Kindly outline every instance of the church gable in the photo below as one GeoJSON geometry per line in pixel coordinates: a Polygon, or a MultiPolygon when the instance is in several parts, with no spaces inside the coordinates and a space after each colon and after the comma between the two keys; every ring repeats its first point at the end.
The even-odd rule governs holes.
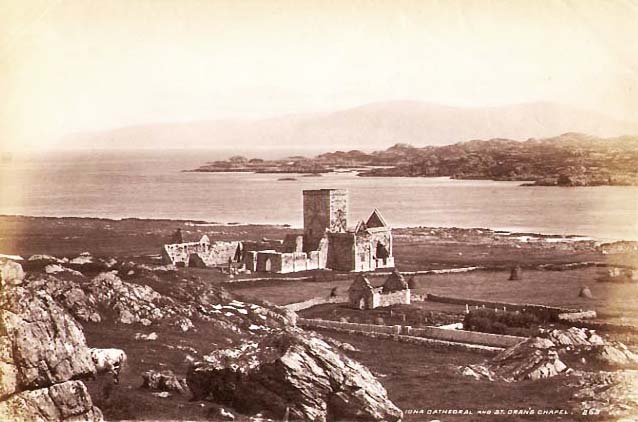
{"type": "Polygon", "coordinates": [[[388,226],[378,209],[375,209],[369,218],[366,223],[367,228],[384,228],[388,227],[388,226]]]}
{"type": "Polygon", "coordinates": [[[386,280],[383,286],[383,292],[386,293],[398,291],[408,289],[408,284],[403,276],[399,271],[395,270],[386,280]]]}

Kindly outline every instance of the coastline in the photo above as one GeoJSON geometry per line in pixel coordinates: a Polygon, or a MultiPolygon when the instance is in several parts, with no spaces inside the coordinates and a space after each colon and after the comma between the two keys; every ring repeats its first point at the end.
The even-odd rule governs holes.
{"type": "MultiPolygon", "coordinates": [[[[72,216],[40,215],[12,214],[0,214],[0,227],[3,219],[18,219],[33,220],[37,219],[62,221],[66,220],[73,221],[79,221],[126,222],[155,223],[161,224],[170,223],[194,227],[242,227],[265,228],[276,228],[294,231],[302,231],[304,227],[282,222],[264,223],[240,221],[234,221],[226,222],[186,218],[123,217],[72,216]]],[[[565,242],[590,241],[598,243],[631,242],[638,242],[638,239],[605,238],[569,232],[557,233],[535,231],[530,229],[511,227],[484,227],[445,225],[429,226],[421,225],[395,224],[391,227],[396,231],[411,231],[427,229],[436,230],[455,230],[471,232],[483,232],[487,234],[512,238],[520,237],[522,242],[532,241],[565,242]]]]}
{"type": "MultiPolygon", "coordinates": [[[[300,234],[302,229],[285,225],[241,224],[216,223],[200,220],[127,218],[123,219],[63,217],[10,216],[0,214],[0,254],[27,257],[36,254],[48,254],[58,256],[76,256],[86,250],[95,256],[140,257],[147,259],[156,259],[163,245],[167,242],[178,227],[188,240],[195,241],[205,234],[215,240],[242,240],[283,239],[289,234],[300,234]]],[[[625,241],[602,243],[591,238],[505,231],[480,228],[421,227],[393,228],[395,255],[401,258],[396,263],[403,270],[452,268],[466,266],[505,267],[513,265],[570,264],[577,262],[613,262],[638,268],[638,241],[625,241]],[[606,250],[612,251],[608,256],[606,250]]]]}

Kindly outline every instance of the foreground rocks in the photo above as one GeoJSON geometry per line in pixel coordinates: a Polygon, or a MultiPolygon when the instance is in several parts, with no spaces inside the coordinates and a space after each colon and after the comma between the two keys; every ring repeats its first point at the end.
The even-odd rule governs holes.
{"type": "Polygon", "coordinates": [[[0,404],[0,420],[20,421],[72,419],[78,421],[100,421],[102,417],[100,410],[94,407],[84,384],[76,379],[94,376],[95,370],[82,331],[73,318],[45,292],[28,290],[21,286],[4,287],[0,293],[0,404]]]}
{"type": "Polygon", "coordinates": [[[607,372],[603,371],[594,373],[578,371],[573,378],[572,386],[578,387],[579,391],[575,394],[574,398],[580,402],[580,410],[587,411],[594,409],[604,414],[617,417],[626,416],[635,416],[638,410],[638,371],[634,370],[625,370],[627,371],[607,372]]]}
{"type": "Polygon", "coordinates": [[[291,419],[321,421],[338,419],[347,420],[372,420],[395,421],[401,419],[402,413],[388,398],[385,389],[364,366],[350,359],[318,337],[292,329],[274,334],[257,343],[248,343],[238,348],[215,351],[205,357],[203,361],[193,364],[189,371],[187,380],[195,399],[208,399],[231,407],[243,413],[252,414],[259,412],[276,419],[281,419],[287,411],[291,419]]]}
{"type": "Polygon", "coordinates": [[[608,341],[597,335],[594,331],[582,328],[573,327],[567,330],[547,330],[540,333],[543,337],[530,338],[505,350],[484,364],[460,368],[463,374],[477,379],[482,378],[511,382],[549,378],[572,371],[565,362],[576,364],[580,366],[591,363],[604,367],[617,369],[638,368],[638,356],[621,343],[608,341]]]}

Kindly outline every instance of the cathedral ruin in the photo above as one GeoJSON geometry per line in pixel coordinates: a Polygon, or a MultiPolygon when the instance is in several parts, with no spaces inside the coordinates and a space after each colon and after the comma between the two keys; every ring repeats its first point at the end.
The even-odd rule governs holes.
{"type": "Polygon", "coordinates": [[[247,271],[260,272],[287,273],[319,269],[330,269],[340,271],[373,271],[378,268],[394,268],[394,259],[392,253],[392,232],[379,211],[375,209],[366,221],[361,220],[353,227],[348,227],[348,194],[346,190],[338,189],[303,190],[303,215],[304,229],[303,234],[288,235],[282,243],[265,245],[257,242],[237,242],[234,252],[225,241],[223,253],[217,252],[214,244],[187,245],[182,242],[163,246],[163,254],[166,260],[188,266],[188,262],[219,262],[221,256],[242,264],[247,271]],[[186,257],[192,252],[200,258],[186,257]],[[213,255],[218,259],[210,259],[209,255],[213,255]]]}

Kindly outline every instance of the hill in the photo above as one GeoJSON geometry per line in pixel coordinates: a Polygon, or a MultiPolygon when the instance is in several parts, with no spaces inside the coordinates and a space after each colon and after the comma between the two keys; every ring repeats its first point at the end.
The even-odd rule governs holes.
{"type": "Polygon", "coordinates": [[[335,112],[285,116],[259,120],[215,120],[184,123],[169,123],[134,126],[105,131],[72,134],[63,139],[62,144],[80,148],[216,148],[232,146],[237,149],[308,148],[336,149],[345,146],[369,151],[397,143],[406,143],[418,145],[446,145],[462,139],[488,139],[499,137],[515,139],[542,138],[565,132],[576,131],[599,136],[615,136],[638,133],[638,122],[619,121],[601,114],[555,103],[539,102],[493,107],[455,107],[412,101],[393,101],[365,105],[335,112]]]}

